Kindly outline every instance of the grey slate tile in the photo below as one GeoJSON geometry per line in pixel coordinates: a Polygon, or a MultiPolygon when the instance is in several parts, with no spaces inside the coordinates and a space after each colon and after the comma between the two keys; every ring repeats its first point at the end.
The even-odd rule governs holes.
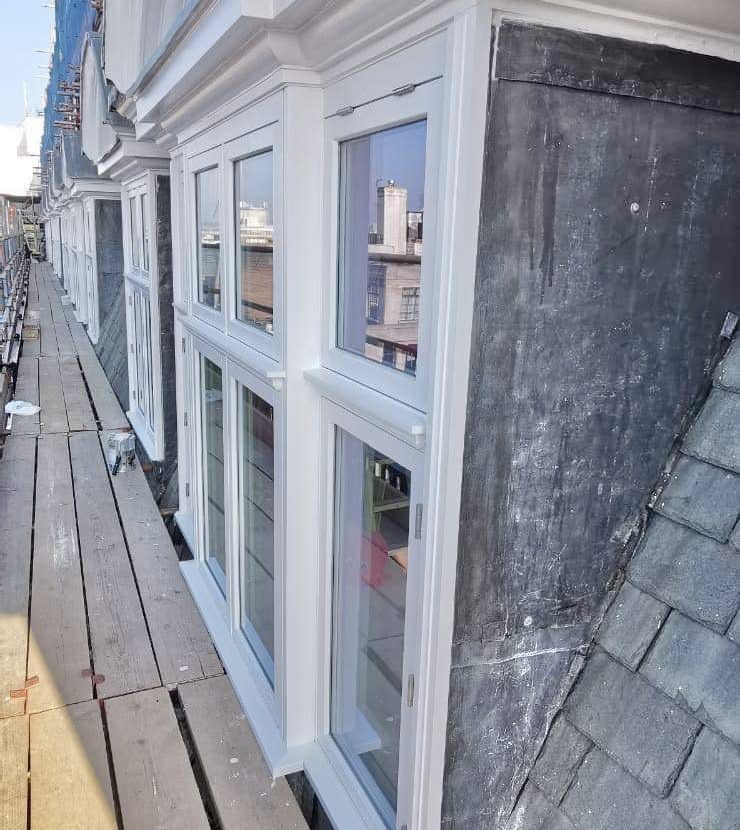
{"type": "Polygon", "coordinates": [[[740,476],[728,471],[682,455],[671,473],[669,481],[656,506],[656,512],[687,525],[722,542],[727,540],[740,513],[740,476]]]}
{"type": "Polygon", "coordinates": [[[715,380],[723,386],[730,389],[740,392],[740,339],[736,338],[730,347],[724,359],[717,368],[715,375],[715,380]]]}
{"type": "Polygon", "coordinates": [[[697,718],[735,741],[740,741],[740,647],[724,637],[674,611],[663,627],[641,670],[645,678],[652,684],[694,712],[697,718]]]}
{"type": "Polygon", "coordinates": [[[659,516],[654,516],[639,549],[629,566],[628,577],[632,583],[699,621],[723,633],[735,614],[740,596],[740,558],[734,550],[681,525],[659,516]]]}
{"type": "Polygon", "coordinates": [[[740,611],[735,617],[726,634],[727,637],[738,645],[740,645],[740,611]]]}
{"type": "Polygon", "coordinates": [[[559,803],[570,785],[579,766],[592,744],[590,740],[571,725],[561,716],[556,719],[549,732],[543,748],[531,774],[531,779],[555,804],[559,803]]]}
{"type": "Polygon", "coordinates": [[[559,810],[557,806],[553,805],[537,787],[528,783],[525,787],[513,812],[506,825],[507,830],[575,830],[569,819],[559,810]]]}
{"type": "Polygon", "coordinates": [[[695,830],[740,830],[740,750],[710,730],[703,729],[670,797],[677,810],[695,830]]]}
{"type": "Polygon", "coordinates": [[[689,752],[700,726],[698,722],[637,674],[632,673],[603,652],[597,651],[591,655],[574,689],[564,705],[567,718],[601,748],[659,796],[663,796],[669,791],[689,752]]]}
{"type": "Polygon", "coordinates": [[[600,751],[595,749],[588,754],[561,806],[562,810],[580,830],[689,830],[688,826],[668,802],[654,797],[634,778],[600,751]]]}
{"type": "Polygon", "coordinates": [[[640,590],[627,581],[623,585],[619,592],[598,632],[597,639],[603,648],[630,669],[635,669],[644,655],[670,610],[667,605],[640,590]]]}
{"type": "Polygon", "coordinates": [[[738,521],[735,526],[730,536],[730,544],[736,551],[740,551],[740,521],[738,521]]]}
{"type": "Polygon", "coordinates": [[[740,395],[714,387],[699,416],[687,435],[683,447],[684,451],[696,457],[717,465],[740,473],[740,395]]]}

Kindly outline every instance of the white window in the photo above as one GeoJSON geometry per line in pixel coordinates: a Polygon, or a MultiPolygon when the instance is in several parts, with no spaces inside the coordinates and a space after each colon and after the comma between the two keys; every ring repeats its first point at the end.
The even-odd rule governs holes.
{"type": "Polygon", "coordinates": [[[125,278],[127,301],[127,323],[130,407],[127,414],[149,457],[153,460],[164,460],[164,430],[162,406],[161,356],[159,344],[159,276],[156,263],[156,241],[153,236],[154,220],[153,200],[156,187],[156,172],[148,171],[123,184],[125,278]]]}
{"type": "Polygon", "coordinates": [[[261,722],[260,740],[268,755],[284,763],[288,714],[285,703],[284,574],[285,516],[284,512],[283,359],[282,186],[281,97],[279,93],[252,112],[245,112],[231,124],[209,130],[191,147],[183,164],[185,204],[179,215],[186,261],[181,270],[190,274],[189,307],[176,306],[183,337],[183,379],[192,386],[180,422],[180,445],[193,447],[181,487],[194,495],[188,502],[192,515],[178,514],[178,522],[194,548],[195,570],[188,578],[241,696],[250,700],[251,714],[261,722]]]}
{"type": "Polygon", "coordinates": [[[332,510],[332,544],[331,635],[326,669],[329,683],[325,747],[337,765],[354,775],[387,827],[396,827],[396,814],[408,815],[411,807],[408,793],[416,710],[408,705],[417,671],[417,630],[419,581],[424,571],[423,550],[414,530],[423,476],[423,454],[335,405],[326,406],[329,441],[333,441],[332,510]]]}
{"type": "Polygon", "coordinates": [[[221,238],[222,233],[221,216],[221,184],[219,167],[210,167],[195,173],[196,244],[197,248],[197,299],[199,303],[218,312],[222,310],[222,285],[221,238]]]}
{"type": "Polygon", "coordinates": [[[327,195],[330,235],[328,256],[327,319],[329,323],[324,332],[324,362],[327,367],[424,412],[429,406],[431,368],[434,360],[434,329],[437,287],[435,226],[438,203],[438,166],[441,81],[432,79],[419,84],[404,96],[389,95],[371,103],[355,107],[348,115],[333,115],[327,119],[328,158],[335,160],[327,195]]]}

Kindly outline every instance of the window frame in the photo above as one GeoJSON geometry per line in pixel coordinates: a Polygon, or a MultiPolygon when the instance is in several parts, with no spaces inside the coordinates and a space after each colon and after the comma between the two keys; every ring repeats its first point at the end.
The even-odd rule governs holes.
{"type": "Polygon", "coordinates": [[[151,461],[163,461],[165,456],[164,415],[163,410],[160,334],[158,252],[156,236],[156,176],[169,175],[161,169],[147,169],[122,183],[121,198],[124,238],[124,278],[126,299],[129,400],[127,416],[151,461]],[[143,363],[146,367],[147,405],[146,411],[141,410],[137,392],[139,366],[136,361],[137,331],[135,312],[136,294],[146,296],[149,312],[147,345],[150,350],[143,363]],[[142,207],[145,203],[149,244],[148,269],[144,269],[143,248],[144,235],[142,207]],[[132,227],[130,207],[134,205],[134,221],[139,225],[132,227]],[[134,247],[138,253],[138,264],[134,263],[134,247]]]}
{"type": "Polygon", "coordinates": [[[219,625],[228,633],[230,644],[246,666],[251,680],[250,688],[258,692],[278,731],[282,731],[284,722],[285,657],[286,653],[285,602],[285,450],[283,405],[280,393],[242,361],[226,355],[198,334],[190,333],[189,340],[187,374],[190,386],[189,410],[192,415],[189,419],[192,467],[191,472],[192,534],[193,552],[202,575],[199,582],[208,594],[208,609],[203,611],[207,623],[219,625]],[[273,407],[274,429],[274,529],[275,584],[274,605],[274,685],[270,683],[259,660],[241,629],[241,603],[240,500],[239,459],[232,449],[241,447],[238,401],[239,386],[245,386],[273,407]],[[204,511],[203,425],[200,401],[202,356],[221,368],[223,402],[225,542],[226,570],[225,579],[226,593],[222,592],[207,563],[204,511]]]}
{"type": "Polygon", "coordinates": [[[328,166],[325,177],[325,223],[322,340],[322,363],[325,367],[406,404],[423,413],[430,407],[435,361],[435,325],[439,279],[437,274],[439,257],[438,206],[441,201],[441,184],[439,170],[443,83],[439,77],[421,81],[407,94],[400,96],[390,93],[372,102],[357,106],[347,115],[332,115],[326,119],[325,140],[325,156],[328,166]],[[340,148],[342,142],[426,119],[425,196],[425,240],[430,242],[422,254],[420,283],[419,330],[416,375],[412,376],[338,347],[339,300],[340,292],[339,284],[341,211],[340,148]]]}
{"type": "Polygon", "coordinates": [[[284,279],[283,256],[283,173],[282,132],[280,122],[273,122],[256,128],[245,134],[225,142],[223,146],[223,176],[227,192],[226,209],[229,216],[225,235],[227,248],[226,259],[226,333],[237,340],[278,362],[284,351],[284,279]],[[273,157],[273,331],[271,335],[248,322],[237,319],[237,293],[239,286],[236,244],[236,166],[238,162],[271,150],[273,157]]]}
{"type": "MultiPolygon", "coordinates": [[[[336,443],[337,429],[342,429],[369,446],[386,454],[409,471],[411,475],[409,530],[409,563],[418,562],[413,574],[409,568],[404,629],[404,652],[401,703],[401,729],[399,759],[398,805],[393,826],[410,825],[413,808],[413,785],[418,773],[419,761],[416,750],[419,713],[419,706],[406,706],[409,689],[409,677],[412,673],[418,683],[421,660],[421,640],[419,633],[422,622],[424,590],[432,560],[426,548],[423,532],[419,539],[414,532],[414,522],[417,505],[424,505],[425,493],[426,456],[422,450],[383,429],[361,415],[324,397],[321,403],[321,462],[320,479],[328,485],[322,489],[321,507],[322,525],[320,542],[319,637],[317,733],[317,743],[336,776],[339,784],[350,795],[367,826],[387,830],[386,820],[345,757],[331,733],[331,685],[335,538],[336,470],[336,443]]],[[[306,767],[311,775],[310,758],[306,767]]]]}
{"type": "Polygon", "coordinates": [[[188,207],[187,213],[188,229],[188,246],[193,266],[190,270],[190,279],[189,292],[192,314],[217,329],[223,330],[226,317],[226,306],[225,293],[227,289],[227,274],[224,244],[224,231],[227,226],[225,210],[226,206],[224,177],[223,146],[219,144],[188,159],[187,175],[188,207]],[[219,265],[221,272],[221,306],[218,311],[199,300],[198,282],[200,278],[199,269],[199,247],[197,227],[197,175],[212,169],[216,169],[218,182],[220,243],[219,265]]]}

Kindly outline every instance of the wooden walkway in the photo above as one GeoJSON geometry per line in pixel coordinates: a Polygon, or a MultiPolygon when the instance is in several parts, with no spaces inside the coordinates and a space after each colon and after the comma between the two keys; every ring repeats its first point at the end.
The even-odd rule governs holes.
{"type": "Polygon", "coordinates": [[[107,430],[129,427],[87,337],[48,264],[32,265],[24,339],[15,397],[41,405],[37,417],[15,417],[0,462],[0,829],[5,830],[141,830],[156,829],[283,830],[307,827],[285,779],[273,782],[180,572],[176,555],[140,468],[110,477],[104,455],[107,430]]]}

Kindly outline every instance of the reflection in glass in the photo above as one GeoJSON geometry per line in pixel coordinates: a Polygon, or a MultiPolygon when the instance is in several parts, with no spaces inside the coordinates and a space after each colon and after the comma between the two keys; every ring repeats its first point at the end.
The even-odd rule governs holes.
{"type": "Polygon", "coordinates": [[[225,526],[223,406],[222,385],[222,372],[220,367],[201,355],[201,406],[203,465],[203,512],[205,528],[204,538],[206,560],[217,583],[225,595],[225,526]]]}
{"type": "Polygon", "coordinates": [[[269,333],[273,331],[273,151],[267,151],[238,161],[235,165],[235,222],[237,253],[236,259],[238,268],[236,313],[239,319],[259,327],[269,333]]]}
{"type": "Polygon", "coordinates": [[[134,267],[139,267],[139,248],[138,213],[136,207],[136,199],[133,195],[129,200],[130,227],[131,233],[131,242],[132,262],[134,267]]]}
{"type": "Polygon", "coordinates": [[[242,630],[270,681],[274,683],[274,440],[273,407],[242,385],[240,398],[241,450],[240,464],[241,498],[240,532],[242,556],[241,587],[242,597],[242,630]]]}
{"type": "Polygon", "coordinates": [[[405,608],[409,542],[410,471],[345,431],[337,429],[336,457],[331,702],[331,731],[337,743],[390,826],[394,826],[397,797],[402,694],[405,608]]]}
{"type": "Polygon", "coordinates": [[[147,203],[145,194],[140,194],[140,205],[142,229],[142,267],[145,271],[149,271],[149,235],[148,220],[147,203]]]}
{"type": "Polygon", "coordinates": [[[339,347],[415,376],[418,349],[422,243],[424,211],[424,177],[426,150],[426,121],[419,121],[343,142],[340,149],[339,307],[337,339],[339,347]]]}
{"type": "Polygon", "coordinates": [[[220,200],[218,184],[218,168],[211,168],[196,174],[196,213],[198,256],[197,268],[198,272],[198,302],[219,311],[221,308],[220,226],[219,222],[220,200]]]}

